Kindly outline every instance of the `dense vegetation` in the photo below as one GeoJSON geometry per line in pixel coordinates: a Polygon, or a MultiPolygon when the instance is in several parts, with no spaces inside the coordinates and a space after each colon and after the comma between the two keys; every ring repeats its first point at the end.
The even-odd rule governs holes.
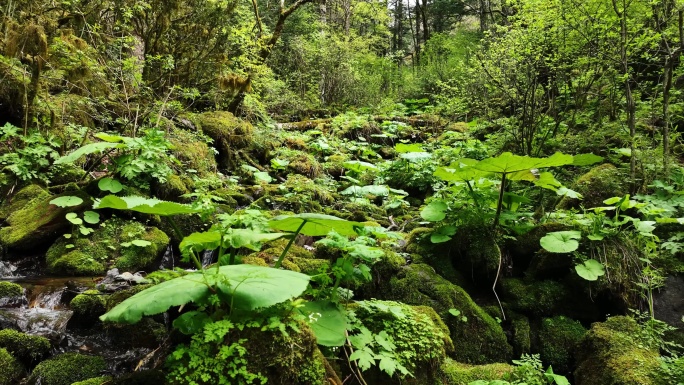
{"type": "Polygon", "coordinates": [[[0,384],[380,384],[500,384],[655,385],[684,384],[684,177],[682,131],[684,123],[684,2],[677,0],[421,0],[412,1],[304,0],[272,2],[220,0],[84,1],[8,0],[0,4],[0,261],[20,265],[28,256],[40,254],[40,269],[29,274],[97,278],[62,302],[73,312],[67,328],[105,332],[108,343],[129,348],[129,365],[112,364],[93,351],[24,333],[21,324],[7,321],[14,310],[26,308],[25,287],[0,280],[0,384]],[[111,285],[110,276],[124,277],[126,284],[111,285]],[[174,253],[176,263],[159,262],[174,253]]]}

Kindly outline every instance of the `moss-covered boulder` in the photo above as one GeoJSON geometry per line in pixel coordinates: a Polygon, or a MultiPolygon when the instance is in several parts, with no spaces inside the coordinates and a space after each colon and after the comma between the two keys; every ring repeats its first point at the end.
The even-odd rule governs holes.
{"type": "Polygon", "coordinates": [[[35,367],[29,379],[29,384],[52,385],[71,385],[72,383],[85,380],[99,376],[102,371],[106,369],[106,365],[103,357],[86,355],[78,353],[65,353],[53,357],[47,360],[42,362],[35,367]]]}
{"type": "Polygon", "coordinates": [[[92,325],[97,322],[99,316],[105,313],[106,301],[102,293],[97,290],[88,290],[75,296],[70,302],[70,308],[74,313],[70,321],[70,325],[82,327],[87,327],[92,325]]]}
{"type": "Polygon", "coordinates": [[[544,318],[541,323],[541,327],[538,336],[540,357],[545,366],[552,366],[556,374],[569,374],[574,366],[574,353],[579,342],[585,334],[586,330],[578,321],[562,316],[550,318],[544,318]]]}
{"type": "Polygon", "coordinates": [[[528,281],[516,278],[508,278],[502,280],[502,299],[506,304],[508,308],[520,313],[538,316],[551,315],[555,314],[565,307],[566,307],[570,296],[569,290],[562,283],[550,280],[538,281],[528,281]]]}
{"type": "Polygon", "coordinates": [[[634,319],[624,316],[610,317],[606,322],[593,324],[590,330],[581,341],[576,355],[578,366],[574,373],[576,385],[657,385],[656,379],[660,366],[659,355],[657,349],[649,346],[639,339],[640,327],[634,319]]]}
{"type": "Polygon", "coordinates": [[[458,362],[451,359],[447,358],[441,366],[439,371],[438,380],[435,382],[440,385],[466,385],[478,380],[490,381],[503,379],[506,375],[512,372],[513,368],[511,365],[504,363],[497,363],[481,365],[471,365],[458,362]]]}
{"type": "Polygon", "coordinates": [[[57,195],[51,195],[46,190],[34,185],[30,185],[21,190],[11,199],[3,203],[1,211],[6,214],[5,225],[0,230],[0,245],[10,250],[22,251],[39,249],[48,245],[55,239],[66,231],[70,225],[65,218],[66,213],[79,210],[81,206],[85,206],[91,200],[85,193],[78,191],[67,192],[57,195]],[[63,208],[49,203],[52,199],[66,195],[75,195],[81,197],[84,202],[80,206],[63,208]]]}
{"type": "Polygon", "coordinates": [[[0,385],[14,385],[18,383],[24,371],[21,365],[18,360],[14,357],[4,348],[0,348],[0,385]]]}
{"type": "Polygon", "coordinates": [[[505,362],[511,358],[512,350],[500,325],[489,315],[480,308],[462,288],[453,284],[435,272],[431,266],[424,264],[412,264],[400,268],[396,274],[388,280],[380,283],[375,292],[376,297],[404,302],[413,305],[423,305],[430,306],[435,309],[450,330],[450,335],[455,347],[453,358],[460,362],[476,364],[499,362],[505,362]],[[457,317],[450,314],[451,308],[460,311],[461,316],[457,317]],[[467,321],[462,321],[462,316],[466,317],[467,321]]]}
{"type": "Polygon", "coordinates": [[[24,289],[19,285],[15,283],[11,282],[4,281],[0,281],[0,307],[16,307],[20,306],[26,302],[26,298],[24,296],[24,289]]]}
{"type": "Polygon", "coordinates": [[[204,134],[213,140],[214,145],[218,151],[217,161],[220,167],[227,168],[233,168],[237,166],[238,155],[237,151],[248,147],[252,144],[254,129],[250,123],[239,119],[229,112],[221,111],[213,111],[196,115],[194,119],[197,124],[204,134]]]}
{"type": "Polygon", "coordinates": [[[107,385],[140,385],[163,384],[165,383],[165,374],[160,370],[144,370],[142,371],[137,371],[132,373],[128,373],[107,382],[107,385]]]}
{"type": "Polygon", "coordinates": [[[172,153],[181,163],[186,172],[194,173],[201,177],[210,175],[216,172],[217,166],[214,156],[214,151],[210,146],[211,139],[208,137],[196,131],[194,132],[178,128],[173,128],[169,134],[168,139],[174,146],[172,153]]]}
{"type": "MultiPolygon", "coordinates": [[[[359,328],[365,328],[373,335],[385,333],[394,346],[392,354],[394,360],[411,372],[412,376],[403,378],[401,383],[410,384],[424,384],[436,377],[437,371],[447,354],[453,351],[454,347],[449,336],[449,330],[434,310],[428,306],[412,306],[397,302],[389,301],[370,300],[356,303],[352,308],[355,316],[353,326],[359,328]]],[[[364,373],[364,376],[369,383],[380,383],[391,379],[388,375],[375,368],[364,373]]],[[[375,351],[383,348],[376,346],[375,351]]]]}
{"type": "Polygon", "coordinates": [[[593,168],[585,174],[579,177],[571,188],[583,195],[583,199],[581,200],[565,197],[558,203],[557,208],[561,209],[578,208],[580,205],[587,208],[603,206],[603,200],[616,196],[622,196],[628,192],[627,185],[627,180],[616,167],[610,164],[603,164],[593,168]]]}
{"type": "Polygon", "coordinates": [[[51,345],[48,339],[44,337],[27,334],[11,329],[0,330],[0,348],[4,348],[23,363],[29,367],[50,353],[51,345]]]}
{"type": "Polygon", "coordinates": [[[48,270],[54,274],[66,274],[82,276],[103,274],[108,268],[115,267],[122,271],[137,271],[147,267],[163,254],[169,241],[168,235],[154,227],[147,227],[137,222],[113,218],[104,222],[102,226],[89,236],[75,239],[60,239],[51,246],[46,255],[48,270]],[[137,245],[133,242],[137,240],[144,241],[145,245],[137,245]]]}
{"type": "Polygon", "coordinates": [[[508,312],[507,314],[510,319],[510,328],[511,342],[513,346],[515,357],[519,357],[525,354],[530,354],[531,350],[531,327],[529,319],[522,315],[512,312],[508,312]]]}
{"type": "MultiPolygon", "coordinates": [[[[168,367],[167,384],[186,384],[192,381],[205,384],[216,384],[224,382],[230,377],[230,383],[242,383],[290,385],[326,385],[328,364],[318,348],[315,337],[307,325],[299,323],[296,329],[287,328],[287,334],[281,332],[277,326],[273,327],[252,322],[239,327],[229,320],[220,320],[205,326],[203,330],[193,336],[191,345],[179,345],[167,360],[168,367]]],[[[294,322],[280,318],[284,322],[294,322]]]]}
{"type": "Polygon", "coordinates": [[[323,167],[316,158],[316,157],[307,151],[297,150],[290,149],[286,147],[280,147],[271,154],[275,159],[286,161],[285,171],[305,176],[312,179],[320,177],[323,171],[323,167]]]}

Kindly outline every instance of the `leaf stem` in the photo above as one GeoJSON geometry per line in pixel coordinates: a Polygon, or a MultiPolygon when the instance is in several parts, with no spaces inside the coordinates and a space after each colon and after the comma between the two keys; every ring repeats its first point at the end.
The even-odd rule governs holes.
{"type": "Polygon", "coordinates": [[[301,224],[297,229],[279,257],[275,265],[275,268],[280,268],[280,267],[285,256],[289,250],[297,236],[303,228],[304,226],[308,221],[309,220],[304,219],[301,224]]]}

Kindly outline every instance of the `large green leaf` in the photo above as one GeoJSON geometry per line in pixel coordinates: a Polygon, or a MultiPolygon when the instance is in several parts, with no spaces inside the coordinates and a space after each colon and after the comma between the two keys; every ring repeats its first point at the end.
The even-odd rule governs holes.
{"type": "Polygon", "coordinates": [[[123,188],[122,184],[117,180],[115,179],[106,177],[99,180],[98,184],[98,188],[102,191],[108,191],[115,194],[121,191],[123,188]]]}
{"type": "Polygon", "coordinates": [[[324,236],[333,230],[342,235],[352,236],[357,234],[356,229],[364,226],[361,223],[347,220],[330,215],[311,213],[302,213],[294,215],[285,215],[279,216],[269,221],[269,226],[276,230],[290,232],[295,232],[303,225],[300,231],[301,234],[309,236],[324,236]]]}
{"type": "Polygon", "coordinates": [[[527,170],[567,165],[573,163],[573,156],[560,153],[556,153],[549,157],[543,158],[537,158],[526,156],[513,155],[512,153],[506,152],[497,157],[484,159],[471,167],[481,171],[497,173],[509,173],[527,170]]]}
{"type": "Polygon", "coordinates": [[[306,289],[310,279],[308,275],[292,271],[252,265],[243,264],[223,266],[219,268],[220,274],[226,277],[229,281],[221,280],[218,285],[219,291],[232,297],[234,307],[239,309],[250,310],[269,307],[296,297],[302,294],[306,289]]]}
{"type": "Polygon", "coordinates": [[[446,216],[446,212],[448,208],[447,204],[443,201],[439,200],[434,200],[427,205],[421,212],[420,214],[423,219],[430,222],[437,222],[443,220],[446,216]]]}
{"type": "Polygon", "coordinates": [[[184,237],[179,246],[180,251],[183,256],[188,256],[192,253],[199,253],[205,250],[213,250],[219,248],[221,241],[221,234],[217,231],[210,230],[205,232],[196,232],[184,237]]]}
{"type": "Polygon", "coordinates": [[[289,235],[285,233],[263,233],[250,229],[230,229],[224,236],[223,243],[224,241],[224,247],[229,247],[237,249],[240,248],[245,247],[254,251],[259,251],[262,243],[268,242],[289,235]]]}
{"type": "Polygon", "coordinates": [[[166,311],[171,307],[205,299],[213,292],[209,288],[215,288],[217,292],[225,295],[230,298],[232,306],[237,309],[252,310],[269,307],[301,295],[308,285],[310,277],[304,274],[291,271],[251,265],[231,265],[219,267],[218,272],[214,269],[193,273],[164,282],[142,291],[120,303],[100,318],[103,321],[127,323],[136,323],[144,316],[158,314],[166,311]]]}
{"type": "Polygon", "coordinates": [[[549,233],[540,239],[540,245],[546,250],[553,253],[568,253],[577,250],[579,243],[578,241],[581,237],[581,231],[558,231],[549,233]]]}
{"type": "Polygon", "coordinates": [[[359,173],[368,170],[375,170],[378,168],[375,165],[367,162],[359,161],[347,161],[342,164],[343,167],[351,171],[357,172],[359,173]]]}
{"type": "Polygon", "coordinates": [[[346,331],[348,328],[348,324],[346,316],[339,306],[330,301],[315,301],[305,303],[304,306],[298,309],[307,319],[317,339],[317,344],[325,346],[343,346],[346,340],[346,331]]]}
{"type": "Polygon", "coordinates": [[[460,182],[476,180],[491,175],[490,172],[481,171],[471,167],[479,162],[473,159],[465,158],[453,163],[447,167],[438,167],[434,173],[435,176],[445,181],[460,182]]]}
{"type": "Polygon", "coordinates": [[[198,213],[200,210],[184,204],[137,196],[120,197],[113,195],[108,195],[96,202],[93,207],[97,209],[110,208],[121,210],[130,210],[147,214],[166,216],[182,214],[198,213]]]}
{"type": "Polygon", "coordinates": [[[98,142],[84,145],[71,153],[61,157],[54,162],[54,164],[67,164],[72,163],[79,159],[81,156],[88,155],[94,153],[98,153],[107,150],[115,148],[122,148],[126,145],[118,143],[98,142]]]}
{"type": "Polygon", "coordinates": [[[596,281],[599,277],[604,275],[605,271],[604,267],[600,262],[593,259],[589,259],[582,264],[576,265],[575,268],[576,271],[579,276],[586,280],[592,281],[596,281]]]}
{"type": "Polygon", "coordinates": [[[594,164],[603,161],[604,158],[590,153],[586,153],[588,154],[579,154],[574,156],[572,164],[576,166],[584,166],[594,164]]]}
{"type": "Polygon", "coordinates": [[[395,151],[398,153],[421,153],[425,152],[421,144],[417,143],[410,144],[398,143],[397,143],[395,147],[395,151]]]}

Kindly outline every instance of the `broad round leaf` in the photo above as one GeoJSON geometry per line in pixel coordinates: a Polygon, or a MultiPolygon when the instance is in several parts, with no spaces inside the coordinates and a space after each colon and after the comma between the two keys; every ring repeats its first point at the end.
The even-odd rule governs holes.
{"type": "Polygon", "coordinates": [[[589,259],[582,264],[575,266],[575,270],[579,276],[586,280],[592,281],[596,281],[599,277],[605,275],[605,270],[603,265],[599,262],[593,259],[589,259]]]}
{"type": "Polygon", "coordinates": [[[78,216],[76,213],[70,212],[65,215],[65,218],[71,223],[75,225],[81,225],[83,222],[78,216]]]}
{"type": "Polygon", "coordinates": [[[456,227],[449,225],[447,226],[443,226],[439,228],[434,232],[432,234],[430,238],[431,242],[436,244],[437,243],[441,243],[449,241],[456,232],[456,227]]]}
{"type": "Polygon", "coordinates": [[[96,202],[93,207],[97,209],[110,208],[121,210],[130,210],[147,214],[167,216],[172,215],[198,213],[200,210],[184,204],[137,196],[120,197],[113,195],[108,195],[96,202]]]}
{"type": "Polygon", "coordinates": [[[343,311],[336,305],[329,301],[315,301],[305,303],[304,306],[298,309],[306,318],[312,329],[319,345],[335,347],[344,345],[346,338],[346,331],[348,327],[347,319],[343,311]]]}
{"type": "Polygon", "coordinates": [[[294,215],[283,215],[275,218],[269,222],[269,226],[275,230],[291,232],[295,232],[301,227],[300,233],[309,236],[325,236],[333,230],[339,234],[349,236],[358,234],[355,229],[364,226],[361,223],[347,220],[330,215],[311,213],[303,213],[294,215]]]}
{"type": "Polygon", "coordinates": [[[84,221],[90,224],[96,224],[100,222],[100,217],[99,213],[92,211],[86,211],[83,213],[83,217],[84,221]]]}
{"type": "Polygon", "coordinates": [[[578,241],[581,237],[581,232],[577,231],[559,231],[555,232],[549,233],[540,239],[540,245],[546,250],[553,253],[568,253],[577,250],[579,243],[578,241]]]}
{"type": "Polygon", "coordinates": [[[77,206],[83,203],[83,199],[79,197],[75,196],[62,196],[51,200],[49,203],[55,205],[59,207],[70,207],[77,206]]]}
{"type": "Polygon", "coordinates": [[[152,244],[151,243],[151,242],[146,240],[138,239],[136,239],[131,241],[131,244],[140,247],[146,247],[152,244]]]}
{"type": "Polygon", "coordinates": [[[446,216],[446,210],[449,208],[445,202],[438,200],[436,200],[431,202],[422,210],[420,214],[423,219],[430,222],[437,222],[443,220],[446,216]]]}
{"type": "Polygon", "coordinates": [[[366,170],[375,170],[378,168],[374,164],[366,162],[360,161],[347,161],[342,164],[343,167],[351,171],[357,172],[360,173],[366,170]]]}
{"type": "Polygon", "coordinates": [[[123,188],[123,186],[118,180],[110,178],[103,178],[99,180],[98,184],[98,188],[102,191],[108,191],[112,193],[116,193],[120,192],[123,188]]]}

